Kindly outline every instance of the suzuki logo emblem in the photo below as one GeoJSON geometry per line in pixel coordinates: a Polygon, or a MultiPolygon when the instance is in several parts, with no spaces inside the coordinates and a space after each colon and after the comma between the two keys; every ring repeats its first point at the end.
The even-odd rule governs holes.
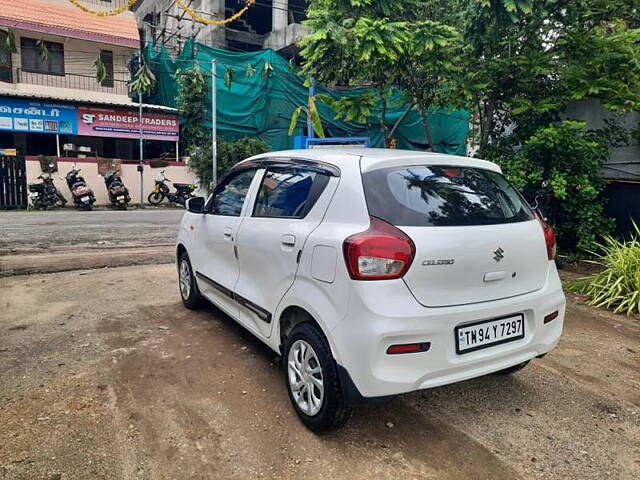
{"type": "Polygon", "coordinates": [[[497,248],[497,249],[492,252],[496,255],[494,255],[493,259],[497,262],[501,261],[504,257],[504,250],[500,247],[497,248]]]}

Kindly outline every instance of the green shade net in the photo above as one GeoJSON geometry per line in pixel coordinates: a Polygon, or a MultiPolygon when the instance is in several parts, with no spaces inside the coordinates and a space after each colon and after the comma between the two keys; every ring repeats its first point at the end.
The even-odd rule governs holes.
{"type": "MultiPolygon", "coordinates": [[[[217,59],[217,132],[224,138],[236,138],[259,135],[274,151],[292,148],[294,137],[287,135],[292,112],[301,105],[307,106],[308,89],[304,84],[304,77],[295,72],[287,61],[271,49],[244,53],[232,52],[189,41],[177,57],[172,57],[164,47],[156,51],[150,43],[145,53],[148,64],[156,76],[156,86],[153,93],[146,97],[146,102],[176,107],[177,85],[175,74],[178,69],[185,70],[192,69],[197,63],[203,73],[210,76],[212,59],[217,59]],[[229,88],[224,84],[224,73],[229,68],[233,69],[235,76],[229,88]],[[273,68],[269,76],[263,75],[263,67],[268,61],[273,68]],[[257,70],[250,76],[245,72],[249,63],[257,70]]],[[[450,154],[465,155],[465,139],[468,132],[469,116],[467,112],[439,109],[427,115],[435,150],[450,154]]],[[[317,104],[326,137],[369,137],[373,146],[383,146],[383,138],[377,112],[372,112],[369,125],[335,119],[333,109],[319,100],[317,104]]],[[[396,131],[397,148],[424,149],[426,144],[420,115],[413,109],[396,131]]],[[[389,129],[404,112],[407,106],[402,104],[400,94],[396,94],[388,103],[386,119],[389,129]]],[[[338,91],[317,85],[316,94],[328,94],[334,98],[361,95],[365,89],[338,91]]],[[[306,124],[306,117],[304,111],[300,115],[295,135],[303,135],[306,124]]],[[[210,98],[203,107],[206,111],[206,118],[211,119],[210,98]]],[[[204,125],[211,129],[211,123],[209,119],[204,125]]]]}

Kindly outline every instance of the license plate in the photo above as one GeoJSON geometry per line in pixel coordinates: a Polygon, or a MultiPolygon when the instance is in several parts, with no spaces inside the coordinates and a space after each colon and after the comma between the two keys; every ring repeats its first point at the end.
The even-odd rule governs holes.
{"type": "Polygon", "coordinates": [[[125,196],[123,195],[119,195],[121,196],[117,196],[117,200],[124,200],[125,196]]]}
{"type": "Polygon", "coordinates": [[[90,199],[90,197],[88,196],[83,196],[85,197],[81,197],[81,201],[84,202],[88,202],[90,199]]]}
{"type": "Polygon", "coordinates": [[[39,193],[37,192],[33,192],[30,194],[31,198],[35,198],[39,196],[39,193]]]}
{"type": "Polygon", "coordinates": [[[462,354],[524,338],[525,335],[524,314],[517,314],[506,317],[478,322],[471,324],[455,327],[456,351],[457,354],[462,354]]]}

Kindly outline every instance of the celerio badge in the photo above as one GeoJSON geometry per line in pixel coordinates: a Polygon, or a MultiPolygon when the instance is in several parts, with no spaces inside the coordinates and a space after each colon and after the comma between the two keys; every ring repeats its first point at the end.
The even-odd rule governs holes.
{"type": "Polygon", "coordinates": [[[430,260],[432,259],[427,259],[422,262],[422,265],[425,266],[447,265],[451,265],[454,264],[455,260],[453,259],[437,259],[430,260]]]}

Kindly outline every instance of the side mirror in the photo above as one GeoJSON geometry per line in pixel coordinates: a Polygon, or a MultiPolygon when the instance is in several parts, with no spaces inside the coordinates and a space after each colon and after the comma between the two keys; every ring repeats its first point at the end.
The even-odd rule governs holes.
{"type": "Polygon", "coordinates": [[[193,197],[186,200],[186,208],[189,212],[201,214],[204,213],[205,199],[204,197],[193,197]]]}

